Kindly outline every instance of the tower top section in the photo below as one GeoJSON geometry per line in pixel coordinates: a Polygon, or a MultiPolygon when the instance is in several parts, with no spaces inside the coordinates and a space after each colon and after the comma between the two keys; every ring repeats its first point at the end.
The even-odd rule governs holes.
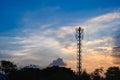
{"type": "Polygon", "coordinates": [[[77,41],[80,40],[84,39],[83,38],[83,34],[84,28],[83,30],[80,26],[79,28],[76,28],[76,36],[75,36],[77,41]]]}

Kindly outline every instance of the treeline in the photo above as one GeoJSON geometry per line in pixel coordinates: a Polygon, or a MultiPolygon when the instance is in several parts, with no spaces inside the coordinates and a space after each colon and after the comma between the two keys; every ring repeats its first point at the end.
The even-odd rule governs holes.
{"type": "Polygon", "coordinates": [[[80,76],[77,76],[77,75],[74,71],[69,68],[55,66],[51,67],[48,67],[44,69],[40,69],[39,67],[35,65],[31,65],[23,67],[18,69],[17,65],[12,62],[3,60],[1,62],[0,70],[4,72],[7,76],[9,80],[120,80],[120,68],[118,67],[109,67],[106,71],[105,73],[102,68],[98,69],[94,69],[96,70],[90,74],[88,74],[86,70],[82,71],[80,76]],[[105,76],[104,77],[102,76],[101,75],[102,72],[105,76]]]}

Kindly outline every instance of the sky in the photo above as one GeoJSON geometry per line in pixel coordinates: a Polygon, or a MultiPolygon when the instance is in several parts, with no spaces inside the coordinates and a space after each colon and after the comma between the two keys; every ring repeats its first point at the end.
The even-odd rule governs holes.
{"type": "Polygon", "coordinates": [[[42,67],[45,67],[57,62],[64,65],[65,66],[74,70],[76,70],[76,56],[77,58],[76,48],[75,29],[79,27],[79,26],[83,28],[84,30],[84,38],[82,41],[82,69],[86,69],[88,71],[92,71],[96,68],[104,67],[105,69],[109,67],[110,66],[120,66],[120,0],[66,0],[0,0],[0,60],[9,60],[14,62],[18,65],[26,65],[33,64],[38,65],[42,67]],[[93,67],[92,65],[94,65],[94,69],[93,67]]]}

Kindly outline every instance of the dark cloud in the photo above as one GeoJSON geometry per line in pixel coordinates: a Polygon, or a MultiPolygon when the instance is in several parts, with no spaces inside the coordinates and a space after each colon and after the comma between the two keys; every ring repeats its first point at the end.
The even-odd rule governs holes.
{"type": "Polygon", "coordinates": [[[113,48],[113,51],[111,55],[113,58],[113,63],[118,65],[119,64],[120,66],[120,47],[118,48],[113,48]]]}
{"type": "Polygon", "coordinates": [[[113,61],[114,64],[120,65],[120,59],[119,58],[115,58],[113,61]]]}
{"type": "Polygon", "coordinates": [[[112,55],[111,55],[114,59],[113,60],[114,64],[119,64],[120,66],[120,27],[118,27],[113,31],[114,37],[113,35],[114,43],[115,48],[114,46],[112,50],[112,55]]]}
{"type": "Polygon", "coordinates": [[[119,28],[120,24],[118,27],[114,28],[116,30],[113,30],[113,34],[114,44],[116,46],[120,46],[120,26],[119,28]]]}
{"type": "Polygon", "coordinates": [[[112,56],[118,58],[120,58],[120,47],[113,47],[113,51],[112,56]]]}
{"type": "Polygon", "coordinates": [[[53,60],[52,64],[51,62],[49,66],[66,66],[66,63],[62,61],[64,60],[62,58],[58,58],[55,60],[53,60]]]}

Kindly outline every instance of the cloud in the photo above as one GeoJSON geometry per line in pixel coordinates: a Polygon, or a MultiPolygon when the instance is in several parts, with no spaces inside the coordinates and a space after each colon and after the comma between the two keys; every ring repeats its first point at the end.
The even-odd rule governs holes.
{"type": "Polygon", "coordinates": [[[85,33],[85,37],[86,35],[85,39],[92,39],[99,38],[103,38],[107,36],[111,36],[110,37],[114,35],[114,30],[119,27],[120,23],[119,24],[120,16],[120,12],[118,11],[114,12],[113,12],[101,15],[87,20],[87,21],[82,24],[82,25],[85,30],[84,29],[85,33]],[[112,31],[109,31],[110,30],[112,31]]]}
{"type": "Polygon", "coordinates": [[[5,53],[1,51],[0,52],[0,59],[9,59],[9,58],[13,56],[7,53],[5,53]]]}
{"type": "MultiPolygon", "coordinates": [[[[56,57],[63,57],[67,64],[67,67],[72,67],[75,71],[76,57],[76,47],[75,32],[75,28],[79,26],[83,26],[81,27],[84,28],[84,38],[82,42],[82,50],[84,68],[86,66],[91,66],[91,64],[96,65],[94,66],[98,67],[97,65],[107,66],[112,65],[113,59],[114,57],[114,64],[119,59],[113,56],[108,56],[112,53],[112,49],[114,46],[118,46],[119,40],[118,35],[119,37],[119,30],[118,30],[120,23],[119,24],[120,18],[120,12],[112,12],[98,16],[91,18],[81,23],[81,22],[76,24],[75,26],[71,25],[67,26],[63,26],[59,25],[61,22],[53,20],[50,20],[51,18],[47,21],[43,20],[43,22],[41,16],[35,17],[41,12],[37,12],[37,14],[35,16],[36,12],[32,12],[34,13],[28,13],[24,15],[22,20],[21,22],[22,26],[21,31],[22,36],[18,35],[15,37],[1,37],[0,40],[1,40],[0,44],[0,49],[4,52],[0,55],[7,54],[3,56],[5,58],[3,59],[10,58],[18,63],[23,64],[31,64],[33,63],[37,65],[43,66],[47,66],[53,58],[55,60],[54,63],[63,59],[59,58],[56,60],[55,61],[56,57]],[[110,57],[104,62],[106,63],[102,64],[106,58],[105,56],[110,57]],[[10,56],[6,55],[9,54],[10,56]]],[[[89,67],[89,71],[91,68],[93,67],[89,67]]]]}
{"type": "Polygon", "coordinates": [[[113,58],[113,63],[116,64],[120,65],[120,47],[116,46],[118,47],[113,47],[112,54],[111,55],[114,59],[113,58]]]}
{"type": "Polygon", "coordinates": [[[112,56],[116,57],[120,57],[119,51],[120,53],[120,47],[113,47],[113,51],[112,49],[113,53],[112,56]]]}
{"type": "Polygon", "coordinates": [[[11,50],[16,50],[20,49],[21,44],[14,44],[18,41],[20,41],[15,37],[6,37],[0,36],[0,41],[1,39],[0,44],[1,44],[0,47],[1,50],[6,50],[4,49],[11,50]]]}
{"type": "Polygon", "coordinates": [[[102,52],[97,52],[99,53],[91,52],[93,53],[86,54],[82,54],[82,67],[83,69],[87,69],[89,72],[94,71],[95,68],[98,68],[103,67],[106,71],[107,68],[111,66],[115,66],[115,64],[113,62],[113,57],[112,56],[103,54],[102,52]],[[95,66],[92,66],[93,65],[95,66]],[[93,69],[93,67],[94,67],[94,68],[93,69]]]}
{"type": "Polygon", "coordinates": [[[64,60],[62,58],[58,58],[55,60],[53,60],[52,64],[51,62],[49,66],[66,66],[66,63],[62,61],[64,60]]]}
{"type": "Polygon", "coordinates": [[[101,23],[106,22],[110,22],[116,19],[119,19],[120,17],[120,13],[118,12],[111,12],[113,13],[108,13],[101,16],[99,16],[88,21],[91,22],[101,23]]]}
{"type": "MultiPolygon", "coordinates": [[[[119,49],[120,45],[120,26],[119,28],[120,23],[119,25],[114,27],[111,32],[112,32],[112,36],[111,34],[112,39],[111,44],[112,42],[112,48],[111,55],[113,58],[113,63],[116,64],[120,65],[120,61],[119,63],[120,59],[120,47],[119,49]]],[[[118,16],[118,18],[119,18],[119,17],[118,16]]]]}
{"type": "Polygon", "coordinates": [[[120,58],[115,58],[113,61],[113,63],[117,65],[118,67],[120,64],[120,58]]]}
{"type": "MultiPolygon", "coordinates": [[[[120,65],[118,64],[120,60],[119,55],[119,50],[118,48],[114,48],[114,46],[119,47],[120,45],[119,40],[120,30],[119,25],[120,27],[119,19],[120,21],[120,11],[115,11],[117,12],[106,13],[108,14],[101,15],[97,17],[90,19],[86,22],[85,23],[86,27],[85,25],[85,41],[83,45],[88,47],[84,49],[87,49],[88,52],[85,53],[98,52],[98,53],[102,52],[105,56],[105,54],[110,55],[111,55],[112,61],[115,64],[120,65]],[[90,49],[91,48],[93,49],[90,49]]],[[[83,27],[84,29],[84,26],[83,27]]]]}

